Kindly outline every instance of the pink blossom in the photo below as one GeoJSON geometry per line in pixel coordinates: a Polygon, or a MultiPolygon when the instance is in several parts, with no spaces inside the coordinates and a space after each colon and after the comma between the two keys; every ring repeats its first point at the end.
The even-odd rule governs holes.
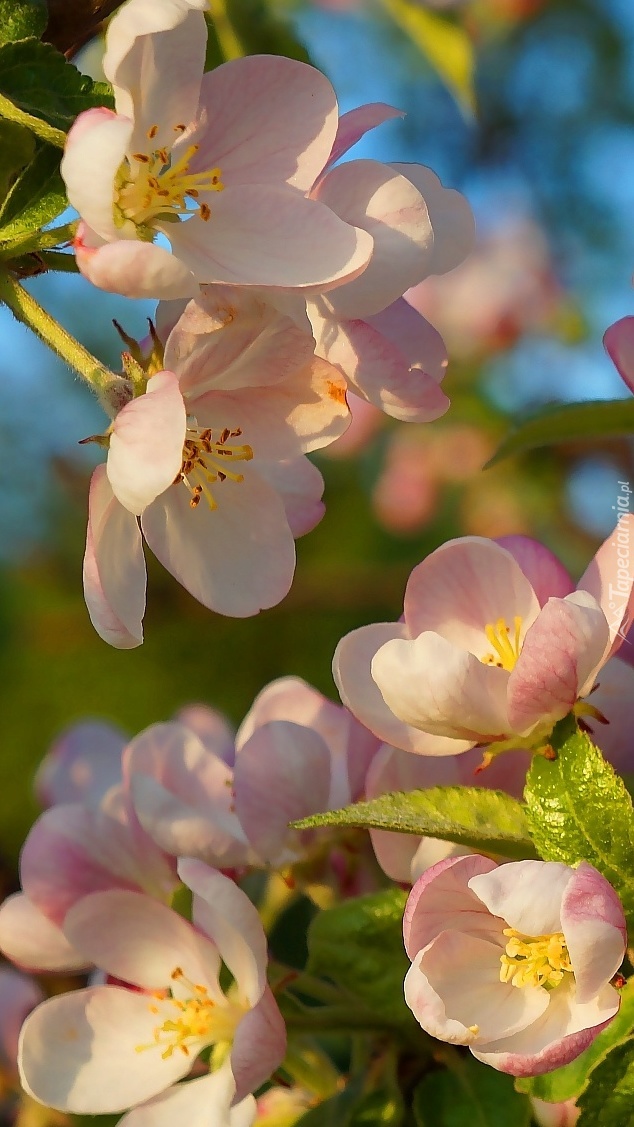
{"type": "Polygon", "coordinates": [[[97,286],[130,296],[190,297],[196,294],[199,283],[327,288],[360,273],[370,258],[373,239],[364,231],[355,229],[306,193],[327,162],[336,134],[338,109],[332,85],[318,71],[296,60],[264,55],[235,59],[203,75],[207,31],[204,18],[205,0],[169,0],[158,5],[145,0],[127,0],[109,23],[103,67],[114,88],[116,113],[102,107],[81,113],[69,134],[61,168],[70,200],[82,219],[75,243],[80,270],[97,286]],[[172,253],[155,241],[159,235],[170,241],[172,253]]]}
{"type": "Polygon", "coordinates": [[[78,802],[97,803],[110,788],[121,781],[121,756],[127,740],[120,730],[109,724],[98,721],[85,721],[71,726],[60,734],[48,750],[37,771],[34,782],[35,793],[41,805],[45,807],[61,803],[78,802]]]}
{"type": "Polygon", "coordinates": [[[89,967],[83,955],[74,949],[60,928],[36,907],[22,891],[7,897],[0,906],[0,951],[20,968],[36,973],[73,973],[86,971],[89,967]]]}
{"type": "Polygon", "coordinates": [[[249,1093],[264,1083],[283,1058],[285,1047],[284,1023],[266,981],[266,939],[256,909],[232,881],[197,861],[184,859],[179,866],[180,876],[193,893],[193,924],[143,894],[121,891],[95,893],[69,911],[64,927],[68,938],[91,961],[134,989],[106,984],[54,997],[40,1005],[25,1022],[21,1033],[19,1065],[24,1090],[45,1105],[77,1114],[114,1113],[134,1108],[121,1122],[127,1127],[161,1127],[168,1122],[231,1122],[232,1126],[251,1123],[256,1108],[249,1093]],[[211,1074],[180,1086],[202,1050],[212,1047],[211,1074]],[[218,981],[222,961],[235,979],[227,994],[218,981]],[[229,1107],[236,1105],[236,1116],[229,1119],[229,1107]]]}
{"type": "Polygon", "coordinates": [[[164,370],[150,377],[145,393],[131,399],[117,414],[110,429],[107,467],[97,467],[91,483],[84,577],[86,601],[93,624],[102,637],[120,649],[141,645],[146,579],[141,534],[160,561],[190,593],[208,608],[239,618],[279,603],[291,586],[295,562],[294,538],[308,532],[323,515],[321,474],[302,455],[330,442],[347,427],[349,414],[345,398],[345,382],[331,365],[314,355],[314,340],[284,316],[247,291],[212,286],[185,307],[160,309],[159,321],[174,325],[165,341],[164,370]]]}
{"type": "Polygon", "coordinates": [[[43,1000],[43,992],[34,980],[10,968],[0,966],[0,1070],[7,1075],[10,1080],[17,1080],[17,1063],[18,1041],[21,1025],[30,1012],[43,1000]]]}
{"type": "Polygon", "coordinates": [[[438,1039],[468,1046],[477,1059],[515,1076],[536,1075],[564,1065],[580,1054],[619,1010],[620,998],[610,981],[624,957],[626,941],[625,921],[620,901],[610,884],[591,866],[583,862],[575,869],[556,862],[522,861],[499,866],[482,856],[451,857],[431,867],[416,883],[407,902],[404,920],[405,947],[412,964],[405,981],[405,999],[421,1026],[438,1039]]]}
{"type": "Polygon", "coordinates": [[[499,542],[469,536],[445,543],[414,569],[407,584],[403,621],[393,624],[377,624],[356,630],[340,642],[334,660],[335,677],[344,703],[378,737],[402,749],[428,755],[456,754],[476,745],[489,745],[492,753],[519,746],[535,748],[545,744],[555,723],[573,709],[581,719],[597,715],[592,696],[598,673],[621,645],[634,610],[632,578],[620,559],[620,539],[630,534],[624,520],[600,548],[575,589],[560,562],[542,544],[518,535],[499,542]]]}

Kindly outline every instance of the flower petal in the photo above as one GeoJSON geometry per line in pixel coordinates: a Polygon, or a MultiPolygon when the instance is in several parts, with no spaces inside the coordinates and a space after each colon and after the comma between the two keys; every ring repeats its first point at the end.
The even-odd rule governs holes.
{"type": "Polygon", "coordinates": [[[221,1068],[208,1075],[172,1087],[167,1091],[131,1111],[120,1120],[118,1127],[171,1127],[175,1124],[185,1124],[189,1127],[209,1127],[211,1113],[214,1127],[251,1127],[257,1112],[255,1101],[249,1096],[232,1109],[231,1104],[235,1094],[235,1081],[228,1059],[221,1068]]]}
{"type": "Polygon", "coordinates": [[[217,195],[212,206],[210,219],[206,223],[197,214],[183,223],[166,225],[165,233],[171,242],[174,253],[195,276],[200,283],[225,283],[233,285],[272,286],[295,289],[326,288],[357,276],[364,269],[372,254],[372,239],[370,235],[343,222],[328,208],[316,201],[305,198],[290,188],[272,184],[239,184],[217,195]]]}
{"type": "Polygon", "coordinates": [[[222,714],[206,705],[202,704],[189,704],[180,709],[175,716],[175,721],[183,725],[191,731],[195,733],[205,748],[213,754],[224,761],[228,766],[232,766],[235,758],[235,734],[233,728],[222,714]]]}
{"type": "Polygon", "coordinates": [[[520,655],[508,681],[508,710],[512,730],[526,735],[537,723],[553,724],[568,713],[579,696],[591,687],[608,642],[608,627],[603,613],[594,600],[580,592],[561,599],[550,598],[526,634],[520,655]]]}
{"type": "Polygon", "coordinates": [[[407,901],[403,923],[404,944],[408,955],[411,960],[441,933],[450,930],[463,930],[492,937],[499,936],[501,932],[500,921],[493,918],[470,887],[471,879],[480,874],[486,874],[497,868],[495,862],[478,854],[460,857],[448,858],[439,862],[422,875],[415,884],[407,901]]]}
{"type": "Polygon", "coordinates": [[[53,972],[58,974],[83,972],[90,966],[89,961],[71,946],[61,929],[47,919],[23,893],[15,893],[4,900],[0,908],[0,949],[5,956],[22,968],[36,973],[53,972]]]}
{"type": "Polygon", "coordinates": [[[197,169],[219,166],[227,194],[242,185],[267,185],[285,181],[302,191],[309,189],[327,161],[337,131],[337,105],[335,93],[328,79],[316,69],[298,61],[275,55],[256,55],[233,60],[204,75],[201,91],[201,108],[206,117],[206,130],[197,138],[201,147],[190,167],[197,169]]]}
{"type": "Polygon", "coordinates": [[[117,648],[128,649],[140,645],[143,640],[142,620],[145,608],[146,573],[138,522],[115,498],[107,478],[105,464],[96,468],[91,478],[89,500],[89,513],[83,571],[84,593],[90,619],[100,637],[117,648]]]}
{"type": "Polygon", "coordinates": [[[131,298],[155,298],[172,299],[192,296],[199,288],[192,272],[168,250],[162,246],[137,240],[120,240],[105,244],[84,224],[80,223],[73,243],[78,267],[83,275],[94,285],[108,292],[118,293],[131,298]]]}
{"type": "Polygon", "coordinates": [[[120,239],[120,234],[114,219],[114,188],[115,176],[129,148],[133,130],[132,119],[100,108],[85,111],[80,115],[68,135],[60,170],[66,186],[69,202],[92,231],[105,240],[120,239]]]}
{"type": "Polygon", "coordinates": [[[428,167],[417,164],[393,163],[392,167],[410,180],[423,196],[427,206],[433,232],[433,256],[429,265],[429,274],[443,274],[455,268],[470,254],[475,244],[475,221],[467,200],[458,191],[444,187],[434,172],[428,167]]]}
{"type": "Polygon", "coordinates": [[[147,131],[156,124],[159,128],[151,142],[156,148],[174,141],[174,126],[180,124],[189,125],[196,113],[205,58],[207,34],[203,12],[206,0],[164,0],[158,5],[152,0],[133,0],[118,11],[108,25],[103,66],[105,75],[113,85],[117,109],[135,119],[135,135],[132,150],[145,152],[149,149],[147,131]]]}
{"type": "Polygon", "coordinates": [[[622,494],[628,506],[619,512],[618,525],[611,535],[603,542],[577,585],[578,590],[587,592],[596,599],[604,613],[608,623],[610,636],[610,649],[605,653],[604,661],[619,649],[634,618],[634,570],[630,563],[631,544],[634,540],[634,514],[629,512],[630,491],[622,494]]]}
{"type": "Polygon", "coordinates": [[[606,350],[616,367],[619,374],[630,391],[634,393],[634,316],[628,316],[619,320],[608,328],[603,337],[603,343],[606,350]]]}
{"type": "Polygon", "coordinates": [[[277,461],[258,461],[258,471],[261,477],[273,487],[280,496],[284,506],[286,518],[294,538],[298,538],[313,530],[325,515],[325,506],[321,498],[324,490],[324,480],[319,470],[307,457],[302,457],[277,461]]]}
{"type": "Polygon", "coordinates": [[[496,538],[495,542],[511,554],[532,586],[542,607],[550,597],[563,598],[574,590],[574,584],[566,568],[548,548],[533,538],[523,535],[510,535],[496,538]]]}
{"type": "Polygon", "coordinates": [[[249,1093],[254,1091],[264,1083],[281,1063],[284,1058],[286,1050],[286,1031],[284,1022],[270,988],[266,986],[263,996],[255,1007],[247,1013],[237,1028],[232,1048],[230,1060],[236,1083],[236,1101],[240,1101],[249,1093]]]}
{"type": "Polygon", "coordinates": [[[459,647],[481,657],[491,648],[486,637],[485,628],[503,618],[511,631],[515,617],[522,618],[521,639],[539,612],[539,604],[533,589],[513,557],[496,543],[479,537],[464,537],[447,542],[433,552],[412,571],[405,592],[405,617],[411,637],[426,631],[434,631],[459,647]]]}
{"type": "Polygon", "coordinates": [[[503,738],[510,728],[506,705],[506,693],[509,676],[506,670],[485,664],[465,650],[460,649],[440,635],[426,630],[415,639],[395,639],[384,644],[376,653],[371,664],[372,676],[390,710],[404,723],[432,735],[448,737],[457,741],[454,753],[464,750],[463,742],[472,744],[503,738]]]}
{"type": "Polygon", "coordinates": [[[570,867],[561,863],[525,860],[501,865],[485,874],[473,876],[469,881],[469,887],[492,914],[507,922],[508,926],[529,936],[537,936],[556,933],[562,930],[561,913],[562,897],[574,872],[570,867]]]}
{"type": "Polygon", "coordinates": [[[145,394],[131,400],[116,416],[111,434],[107,465],[107,475],[116,498],[129,512],[138,515],[173,483],[181,468],[186,429],[186,411],[177,376],[169,371],[162,371],[149,378],[145,394]]]}
{"type": "Polygon", "coordinates": [[[242,483],[225,482],[216,491],[218,506],[213,512],[204,500],[195,511],[190,507],[188,493],[182,486],[175,486],[146,509],[142,517],[142,528],[149,546],[166,569],[202,604],[220,613],[237,617],[247,617],[282,600],[290,588],[294,572],[295,558],[294,544],[280,497],[254,472],[247,472],[242,483]]]}
{"type": "Polygon", "coordinates": [[[333,660],[333,675],[343,703],[348,707],[355,717],[380,739],[405,750],[427,755],[440,755],[453,754],[470,746],[472,741],[463,741],[463,747],[459,748],[456,740],[437,736],[431,736],[408,725],[398,718],[387,705],[371,673],[371,663],[376,653],[388,640],[407,638],[407,628],[401,623],[374,624],[351,632],[339,642],[333,660]]]}
{"type": "Polygon", "coordinates": [[[411,181],[390,167],[371,160],[358,160],[345,163],[329,171],[314,190],[311,196],[327,206],[343,220],[370,233],[374,241],[372,259],[361,276],[333,292],[328,299],[337,316],[348,318],[364,318],[380,311],[400,297],[408,289],[424,278],[428,272],[427,263],[433,252],[433,236],[425,201],[411,181]]]}
{"type": "Polygon", "coordinates": [[[121,781],[121,755],[127,739],[122,731],[110,724],[98,721],[86,721],[70,726],[57,737],[39,766],[34,781],[34,789],[39,802],[44,807],[62,803],[82,802],[97,803],[109,788],[121,781]]]}
{"type": "Polygon", "coordinates": [[[405,112],[383,103],[368,103],[340,115],[335,141],[326,168],[331,167],[370,130],[391,119],[406,117],[405,112]]]}
{"type": "Polygon", "coordinates": [[[189,923],[165,905],[141,893],[118,890],[111,890],[86,896],[68,912],[64,925],[64,931],[70,941],[96,965],[112,976],[148,991],[162,990],[171,986],[173,971],[180,967],[188,980],[206,985],[214,995],[220,997],[217,982],[219,956],[215,946],[189,923]]]}
{"type": "Polygon", "coordinates": [[[194,894],[193,921],[196,927],[208,935],[217,948],[222,959],[233,975],[239,992],[253,1007],[260,1000],[266,987],[267,941],[257,910],[242,890],[226,876],[195,859],[182,859],[177,869],[181,878],[194,894]]]}
{"type": "Polygon", "coordinates": [[[329,798],[331,783],[331,760],[330,751],[321,736],[310,728],[284,720],[272,720],[259,726],[241,746],[236,761],[234,781],[236,812],[254,848],[261,857],[276,867],[285,864],[284,847],[298,835],[288,827],[290,822],[329,808],[329,798]]]}
{"type": "Polygon", "coordinates": [[[44,1002],[26,1019],[21,1031],[19,1065],[21,1081],[27,1093],[47,1106],[76,1114],[116,1113],[153,1096],[190,1071],[192,1061],[179,1052],[165,1058],[154,1043],[153,1033],[157,1017],[152,1013],[147,995],[112,986],[101,986],[59,995],[44,1002]],[[138,1051],[140,1046],[148,1046],[147,1051],[138,1051]]]}
{"type": "Polygon", "coordinates": [[[561,923],[574,971],[577,989],[576,1001],[581,1004],[591,1001],[619,968],[624,957],[627,934],[622,905],[614,889],[596,869],[584,861],[575,869],[563,893],[561,908],[561,923]]]}

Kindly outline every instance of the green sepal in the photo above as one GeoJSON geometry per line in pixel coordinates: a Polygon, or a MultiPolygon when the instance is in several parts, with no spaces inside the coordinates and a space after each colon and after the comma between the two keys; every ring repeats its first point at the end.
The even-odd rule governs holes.
{"type": "Polygon", "coordinates": [[[512,455],[523,453],[538,448],[573,441],[588,441],[626,435],[634,432],[634,399],[623,399],[575,403],[550,408],[518,424],[515,428],[503,441],[486,466],[491,466],[512,455]]]}

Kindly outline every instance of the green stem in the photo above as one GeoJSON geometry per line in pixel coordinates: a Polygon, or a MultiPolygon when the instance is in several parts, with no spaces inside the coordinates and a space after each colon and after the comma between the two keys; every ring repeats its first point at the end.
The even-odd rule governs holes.
{"type": "Polygon", "coordinates": [[[62,131],[40,119],[22,110],[4,95],[0,94],[0,116],[21,125],[25,126],[39,138],[63,149],[66,141],[66,134],[62,131]]]}
{"type": "Polygon", "coordinates": [[[32,330],[45,344],[68,364],[97,392],[107,387],[116,377],[106,368],[72,336],[45,310],[39,304],[36,299],[5,271],[0,271],[0,300],[10,308],[17,320],[32,330]]]}
{"type": "Polygon", "coordinates": [[[74,255],[63,252],[55,251],[42,251],[39,256],[46,267],[51,271],[79,274],[79,272],[74,255]]]}
{"type": "Polygon", "coordinates": [[[40,252],[72,241],[77,227],[77,221],[44,231],[39,230],[30,234],[12,239],[0,244],[0,256],[4,259],[11,259],[35,252],[40,252]]]}
{"type": "Polygon", "coordinates": [[[217,38],[226,61],[231,60],[244,56],[244,51],[234,30],[227,11],[226,0],[209,0],[209,6],[217,38]]]}

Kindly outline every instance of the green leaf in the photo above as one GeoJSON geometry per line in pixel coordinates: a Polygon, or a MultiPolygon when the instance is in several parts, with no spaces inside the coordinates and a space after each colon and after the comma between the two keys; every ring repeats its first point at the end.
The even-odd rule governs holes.
{"type": "Polygon", "coordinates": [[[63,146],[64,136],[79,113],[94,106],[113,105],[110,89],[106,83],[96,83],[82,74],[53,47],[33,38],[7,43],[0,47],[0,115],[30,126],[43,139],[63,146]]]}
{"type": "Polygon", "coordinates": [[[362,1087],[361,1079],[357,1077],[346,1086],[343,1090],[332,1097],[319,1103],[316,1107],[307,1112],[297,1123],[302,1127],[351,1127],[352,1117],[361,1097],[362,1087]]]}
{"type": "Polygon", "coordinates": [[[634,1127],[634,1038],[630,1038],[612,1050],[593,1072],[586,1090],[579,1098],[578,1103],[582,1110],[577,1127],[634,1127]]]}
{"type": "Polygon", "coordinates": [[[46,27],[48,19],[47,6],[45,0],[0,0],[0,45],[13,41],[33,37],[39,38],[46,27]]]}
{"type": "Polygon", "coordinates": [[[606,437],[626,435],[634,432],[634,399],[611,400],[576,403],[549,408],[541,413],[519,424],[505,439],[486,466],[491,466],[509,456],[546,446],[573,441],[599,440],[606,437]]]}
{"type": "Polygon", "coordinates": [[[414,1019],[403,1000],[403,982],[410,965],[404,951],[402,933],[402,919],[407,895],[402,890],[393,889],[347,901],[337,907],[318,913],[311,923],[308,934],[309,955],[307,969],[312,974],[330,979],[389,1024],[414,1023],[414,1019]]]}
{"type": "Polygon", "coordinates": [[[0,119],[0,144],[2,155],[2,165],[0,169],[0,201],[5,198],[17,174],[28,163],[32,156],[35,148],[35,141],[32,135],[24,126],[18,125],[13,122],[0,119]]]}
{"type": "Polygon", "coordinates": [[[634,979],[630,979],[624,988],[620,991],[621,1001],[620,1010],[610,1023],[584,1052],[569,1064],[552,1072],[534,1077],[517,1079],[515,1085],[517,1090],[531,1095],[548,1102],[561,1102],[575,1098],[586,1088],[592,1069],[605,1059],[614,1047],[629,1038],[634,1030],[634,979]]]}
{"type": "Polygon", "coordinates": [[[634,923],[634,814],[631,797],[622,781],[585,734],[576,730],[574,723],[567,719],[556,726],[551,743],[558,753],[552,762],[539,755],[534,757],[527,778],[525,792],[528,820],[536,847],[543,859],[574,865],[583,859],[595,866],[615,888],[621,899],[626,914],[634,923]]]}
{"type": "Polygon", "coordinates": [[[450,1070],[437,1071],[428,1075],[417,1088],[414,1097],[413,1108],[417,1127],[516,1127],[528,1127],[531,1117],[531,1110],[528,1098],[514,1090],[513,1078],[481,1064],[469,1055],[462,1057],[452,1053],[450,1070]]]}
{"type": "Polygon", "coordinates": [[[464,26],[440,13],[427,10],[416,0],[382,0],[385,11],[426,57],[463,108],[471,113],[475,111],[474,72],[475,63],[473,46],[464,26]]]}
{"type": "Polygon", "coordinates": [[[355,804],[342,809],[314,815],[293,824],[300,828],[336,825],[379,829],[433,837],[455,842],[480,851],[499,854],[516,860],[536,856],[522,804],[504,792],[475,787],[433,787],[428,789],[387,794],[372,800],[355,804]]]}
{"type": "Polygon", "coordinates": [[[0,209],[0,244],[19,239],[39,229],[49,223],[65,210],[68,205],[65,188],[59,171],[61,154],[59,148],[40,142],[34,155],[15,182],[0,209]]]}

